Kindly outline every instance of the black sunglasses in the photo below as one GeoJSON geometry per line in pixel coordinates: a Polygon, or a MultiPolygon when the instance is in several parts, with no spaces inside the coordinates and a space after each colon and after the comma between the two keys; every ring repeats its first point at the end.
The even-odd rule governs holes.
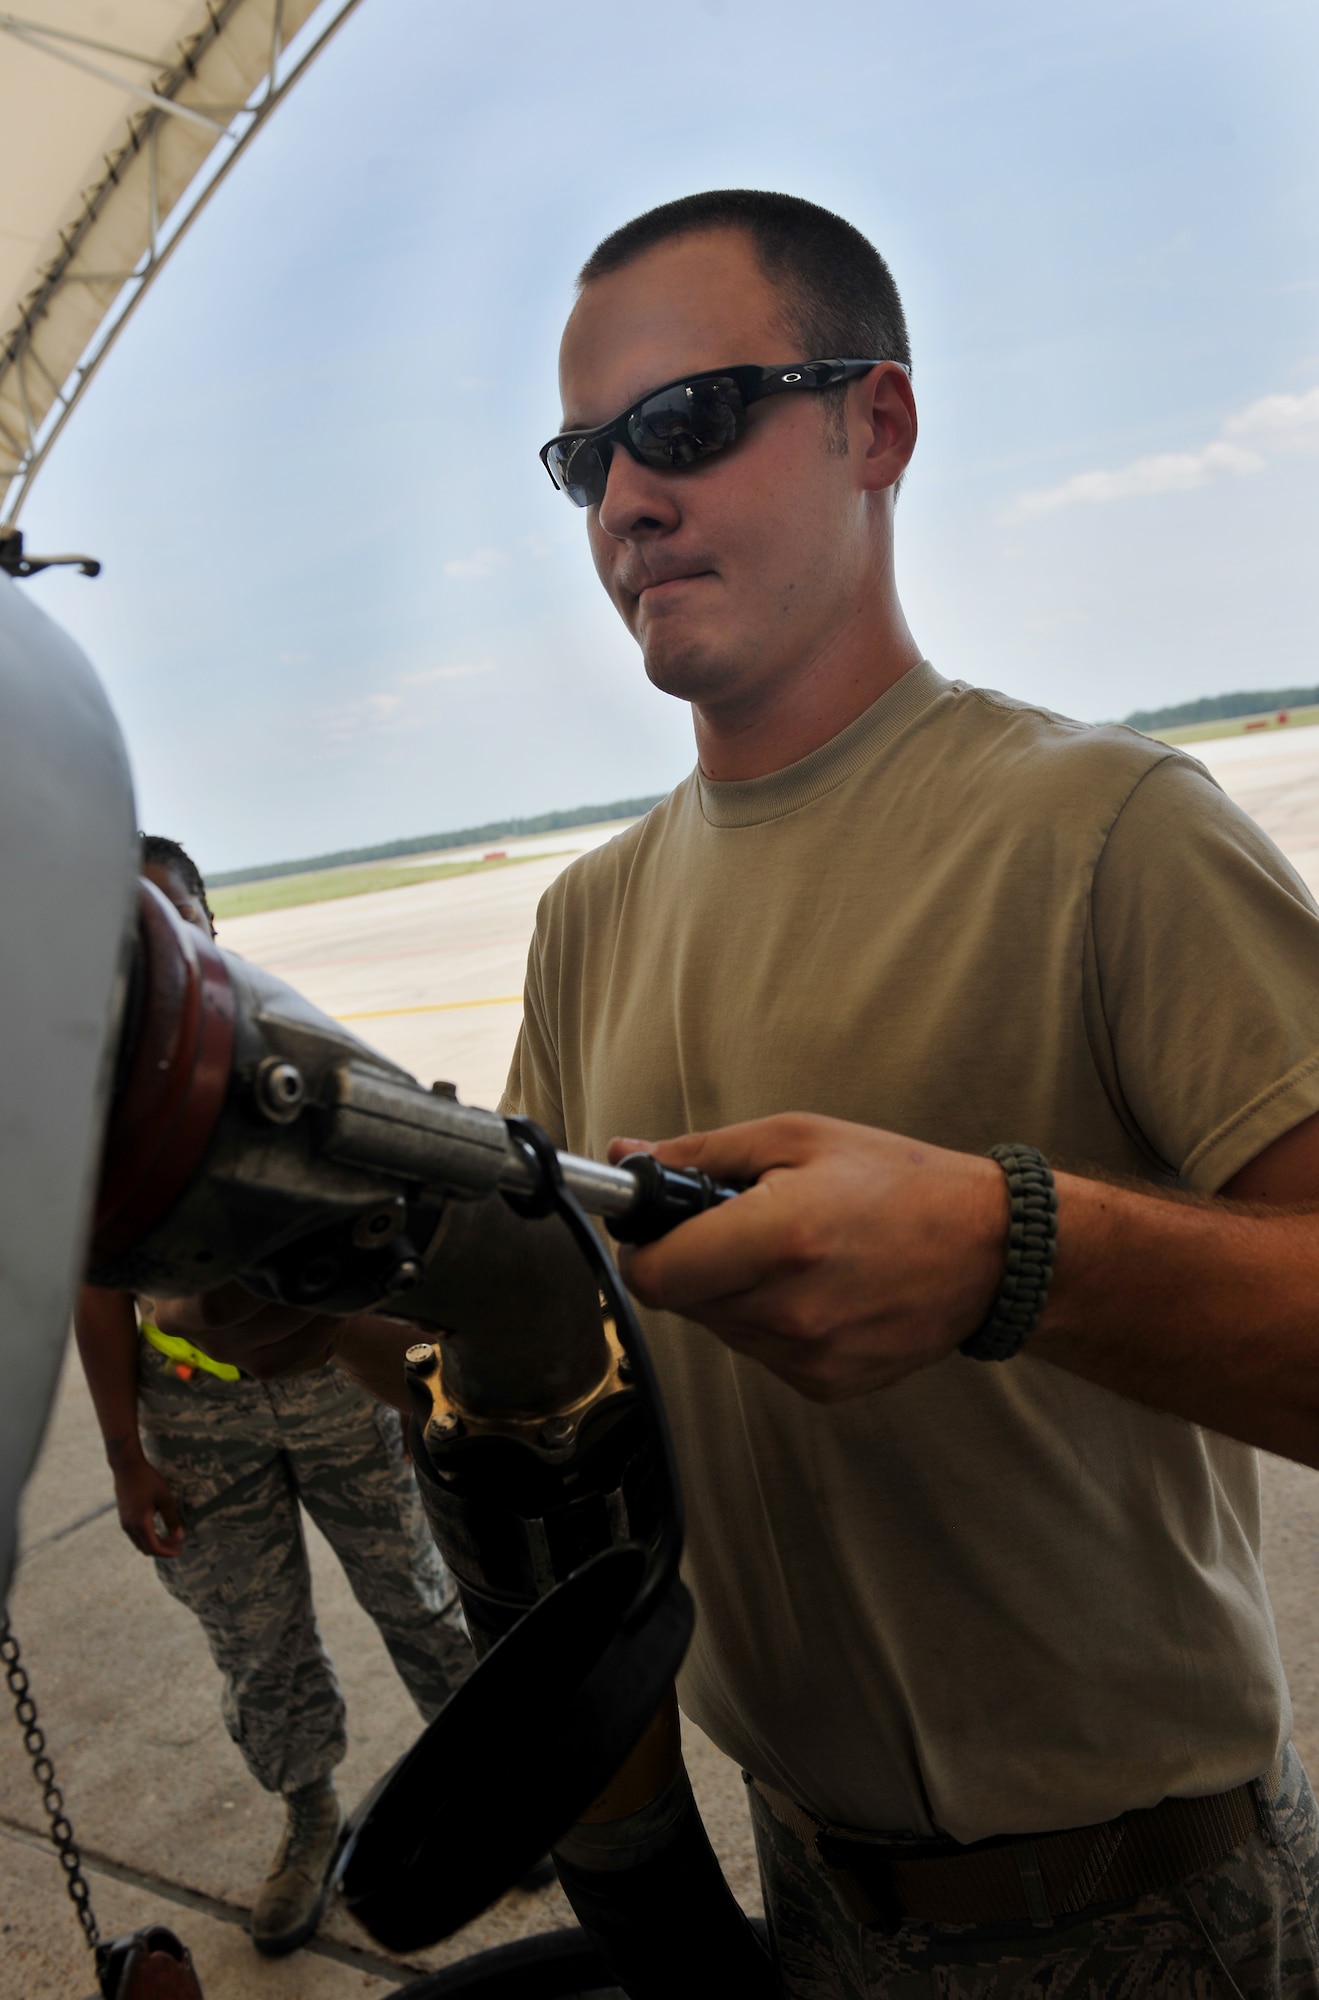
{"type": "Polygon", "coordinates": [[[621,444],[639,464],[665,471],[690,466],[736,442],[745,430],[749,405],[766,397],[798,389],[820,390],[862,376],[881,363],[862,359],[826,359],[769,368],[752,365],[738,366],[688,376],[654,389],[610,422],[593,428],[566,432],[550,440],[538,454],[555,485],[578,507],[597,505],[603,500],[614,445],[621,444]]]}

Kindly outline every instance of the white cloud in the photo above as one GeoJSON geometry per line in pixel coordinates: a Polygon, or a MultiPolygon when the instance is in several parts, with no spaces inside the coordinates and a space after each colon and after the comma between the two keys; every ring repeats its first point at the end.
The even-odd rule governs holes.
{"type": "Polygon", "coordinates": [[[397,731],[409,721],[408,709],[415,713],[415,704],[405,691],[437,683],[470,678],[496,670],[494,660],[437,664],[396,675],[386,686],[316,711],[326,742],[336,745],[352,744],[368,737],[377,737],[397,731]]]}
{"type": "Polygon", "coordinates": [[[319,711],[319,718],[328,738],[336,742],[352,740],[363,734],[384,732],[395,726],[394,719],[403,702],[403,695],[384,689],[319,711]]]}
{"type": "Polygon", "coordinates": [[[1078,504],[1096,504],[1193,490],[1220,476],[1248,476],[1264,471],[1272,455],[1319,452],[1319,391],[1318,387],[1302,394],[1278,394],[1262,397],[1225,421],[1218,437],[1194,452],[1153,454],[1116,469],[1078,474],[1055,487],[1024,493],[1014,502],[1005,519],[1018,521],[1078,504]]]}
{"type": "Polygon", "coordinates": [[[399,676],[399,686],[418,686],[445,680],[467,678],[484,674],[494,670],[495,662],[491,660],[477,662],[465,662],[432,666],[399,676]]]}
{"type": "Polygon", "coordinates": [[[506,566],[510,557],[504,551],[489,547],[482,547],[468,557],[448,560],[442,564],[443,575],[456,580],[477,580],[487,578],[506,566]]]}
{"type": "Polygon", "coordinates": [[[352,703],[346,705],[346,712],[355,714],[359,719],[370,722],[383,722],[389,720],[402,704],[402,697],[394,692],[380,691],[364,696],[352,703]]]}
{"type": "Polygon", "coordinates": [[[1319,386],[1301,395],[1277,394],[1261,398],[1224,424],[1224,438],[1252,441],[1260,450],[1283,452],[1319,452],[1319,386]]]}

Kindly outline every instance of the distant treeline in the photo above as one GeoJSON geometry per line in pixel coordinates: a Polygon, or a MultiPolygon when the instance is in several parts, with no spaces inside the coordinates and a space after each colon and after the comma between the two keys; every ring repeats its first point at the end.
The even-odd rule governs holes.
{"type": "Polygon", "coordinates": [[[581,826],[638,818],[650,810],[664,794],[550,812],[527,818],[512,818],[479,826],[399,840],[378,845],[328,853],[299,860],[283,861],[208,875],[207,882],[216,887],[246,883],[417,854],[476,845],[503,838],[528,836],[581,826]]]}
{"type": "Polygon", "coordinates": [[[1163,729],[1319,704],[1319,686],[1268,691],[1238,692],[1203,698],[1155,710],[1136,711],[1124,718],[1127,725],[1142,731],[1163,729]]]}

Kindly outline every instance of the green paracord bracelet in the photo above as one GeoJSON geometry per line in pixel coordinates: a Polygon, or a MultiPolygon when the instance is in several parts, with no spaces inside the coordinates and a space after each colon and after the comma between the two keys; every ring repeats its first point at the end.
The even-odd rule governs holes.
{"type": "Polygon", "coordinates": [[[1007,1254],[1003,1281],[988,1319],[960,1345],[962,1354],[981,1360],[1007,1360],[1017,1353],[1038,1322],[1045,1305],[1052,1275],[1057,1241],[1057,1198],[1052,1172],[1044,1155],[1032,1146],[1009,1144],[992,1148],[988,1156],[1000,1164],[1008,1181],[1010,1208],[1007,1254]]]}

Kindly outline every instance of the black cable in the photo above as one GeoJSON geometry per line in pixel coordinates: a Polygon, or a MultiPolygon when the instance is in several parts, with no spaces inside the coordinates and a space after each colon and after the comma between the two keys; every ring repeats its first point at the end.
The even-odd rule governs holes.
{"type": "Polygon", "coordinates": [[[640,1590],[624,1622],[627,1630],[642,1622],[650,1606],[678,1573],[684,1538],[685,1524],[681,1486],[660,1388],[646,1341],[632,1304],[613,1261],[592,1223],[564,1182],[557,1150],[542,1129],[529,1119],[511,1116],[507,1121],[508,1131],[538,1171],[539,1187],[537,1197],[515,1197],[512,1204],[524,1212],[557,1213],[587,1260],[612,1315],[620,1342],[629,1361],[662,1472],[663,1499],[655,1561],[649,1565],[640,1590]]]}
{"type": "Polygon", "coordinates": [[[575,1926],[527,1937],[474,1955],[394,1990],[390,2000],[584,2000],[584,1996],[616,1994],[617,1987],[585,1932],[575,1926]]]}
{"type": "MultiPolygon", "coordinates": [[[[777,1975],[763,1940],[732,1895],[688,1786],[685,1808],[656,1852],[630,1866],[595,1868],[555,1851],[560,1883],[604,1963],[634,2000],[672,2000],[679,1992],[693,2000],[774,2000],[779,1991],[777,1975]],[[700,1956],[693,1963],[693,1941],[700,1956]]],[[[593,1271],[638,1384],[665,1485],[659,1544],[623,1626],[635,1628],[678,1573],[684,1527],[680,1482],[659,1384],[634,1308],[600,1236],[565,1184],[557,1152],[546,1134],[528,1119],[508,1119],[511,1136],[538,1170],[538,1191],[523,1212],[557,1212],[593,1271]]]]}

